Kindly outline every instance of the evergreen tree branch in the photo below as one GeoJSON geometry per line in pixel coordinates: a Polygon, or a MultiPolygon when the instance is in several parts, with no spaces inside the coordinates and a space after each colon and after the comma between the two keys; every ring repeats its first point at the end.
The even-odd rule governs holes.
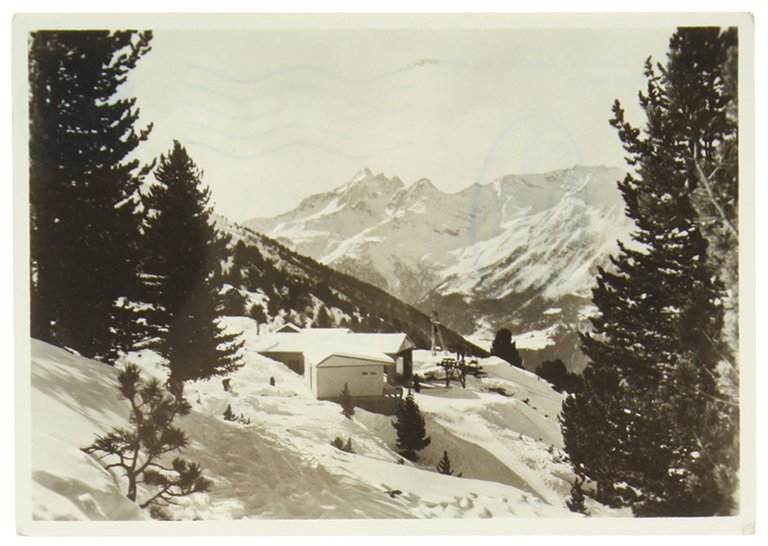
{"type": "Polygon", "coordinates": [[[698,181],[703,185],[707,193],[710,202],[714,207],[718,214],[725,228],[738,240],[738,231],[730,221],[727,216],[723,208],[715,194],[711,184],[710,177],[714,176],[721,166],[716,167],[708,177],[698,160],[694,159],[693,161],[697,176],[698,181]]]}

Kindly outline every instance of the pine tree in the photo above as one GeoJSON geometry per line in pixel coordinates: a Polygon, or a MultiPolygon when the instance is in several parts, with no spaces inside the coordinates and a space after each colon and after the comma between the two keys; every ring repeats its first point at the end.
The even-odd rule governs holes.
{"type": "Polygon", "coordinates": [[[518,367],[523,367],[523,360],[516,347],[516,342],[512,342],[512,335],[510,330],[506,328],[502,328],[498,330],[492,343],[491,354],[505,360],[512,365],[518,367]]]}
{"type": "Polygon", "coordinates": [[[446,450],[444,451],[441,459],[436,467],[439,474],[449,475],[453,476],[454,472],[451,466],[451,462],[446,450]]]}
{"type": "Polygon", "coordinates": [[[407,396],[398,407],[396,415],[396,420],[392,423],[397,432],[397,436],[396,445],[400,454],[404,457],[414,462],[418,460],[417,452],[422,450],[430,444],[431,439],[426,436],[425,421],[416,402],[411,391],[407,396]]]}
{"type": "Polygon", "coordinates": [[[732,407],[723,397],[716,378],[723,353],[723,288],[704,239],[693,195],[700,183],[697,164],[705,163],[725,137],[727,98],[719,91],[730,33],[716,28],[681,28],[671,37],[667,66],[646,63],[647,90],[639,98],[648,121],[643,132],[627,123],[620,102],[614,103],[612,125],[616,127],[634,171],[619,184],[629,217],[636,222],[633,246],[620,245],[610,269],[600,269],[592,300],[600,312],[592,321],[594,332],[582,336],[582,348],[591,361],[585,371],[583,390],[565,401],[562,417],[566,451],[579,472],[598,482],[597,500],[619,505],[631,504],[637,514],[659,516],[701,516],[731,513],[732,507],[721,475],[735,462],[720,454],[733,432],[732,407]]]}
{"type": "Polygon", "coordinates": [[[329,313],[325,306],[321,304],[318,310],[317,315],[315,321],[315,326],[318,328],[330,328],[333,326],[333,322],[329,313]]]}
{"type": "Polygon", "coordinates": [[[630,502],[631,493],[624,488],[616,489],[616,475],[626,455],[623,431],[629,427],[631,415],[625,412],[623,393],[616,371],[609,367],[597,367],[591,364],[583,372],[583,390],[575,395],[569,395],[563,403],[560,419],[566,451],[577,474],[589,476],[596,484],[596,500],[607,505],[618,507],[630,502]]]}
{"type": "Polygon", "coordinates": [[[552,360],[545,360],[536,368],[535,373],[540,377],[551,383],[554,389],[563,392],[568,384],[568,372],[564,363],[559,359],[552,360]]]}
{"type": "Polygon", "coordinates": [[[345,383],[340,396],[339,402],[342,407],[342,414],[349,419],[354,415],[355,408],[351,394],[348,387],[348,383],[345,383]]]}
{"type": "Polygon", "coordinates": [[[99,455],[113,460],[106,468],[120,468],[128,481],[126,496],[133,502],[138,502],[138,484],[142,483],[155,490],[140,504],[142,508],[172,503],[174,498],[208,490],[212,483],[203,476],[199,465],[177,457],[173,459],[170,468],[163,465],[163,458],[168,454],[181,449],[188,445],[187,435],[172,423],[176,417],[187,415],[191,408],[180,387],[172,387],[168,390],[163,389],[157,379],[145,381],[136,365],[128,365],[118,375],[118,389],[121,397],[130,403],[131,410],[129,418],[130,428],[116,428],[108,434],[97,436],[95,442],[82,450],[87,453],[99,455]]]}
{"type": "Polygon", "coordinates": [[[29,54],[30,170],[31,330],[33,337],[75,349],[85,356],[109,360],[133,342],[132,329],[136,317],[128,302],[135,299],[138,223],[136,212],[138,188],[149,167],[140,168],[138,159],[127,159],[152,129],[135,130],[140,115],[133,98],[118,98],[118,94],[129,73],[150,49],[151,31],[38,31],[31,34],[29,54]]]}
{"type": "Polygon", "coordinates": [[[154,174],[157,184],[151,187],[145,198],[148,215],[146,230],[147,253],[143,267],[146,284],[147,300],[155,304],[154,322],[161,339],[160,352],[167,359],[173,379],[177,381],[207,377],[227,372],[237,367],[239,347],[243,344],[237,341],[237,335],[225,334],[218,322],[221,313],[222,297],[222,262],[226,259],[229,237],[217,232],[211,217],[212,211],[209,205],[210,190],[202,184],[202,175],[180,142],[174,142],[174,148],[166,155],[162,155],[154,174]]]}
{"type": "Polygon", "coordinates": [[[699,183],[694,190],[692,200],[698,214],[698,223],[710,249],[709,255],[725,288],[723,298],[722,357],[720,364],[719,387],[725,402],[711,405],[706,410],[712,413],[710,435],[704,442],[720,444],[718,449],[711,449],[709,458],[718,477],[718,489],[729,499],[736,499],[738,486],[739,436],[738,432],[739,414],[739,315],[738,310],[739,288],[739,236],[738,213],[739,164],[738,157],[738,39],[735,29],[729,29],[722,37],[724,49],[716,70],[705,83],[724,107],[717,112],[718,137],[709,154],[698,157],[692,164],[699,183]]]}
{"type": "Polygon", "coordinates": [[[259,304],[254,304],[249,308],[248,312],[248,316],[254,320],[257,324],[257,336],[259,332],[259,327],[267,321],[267,316],[265,312],[263,307],[259,304]]]}
{"type": "Polygon", "coordinates": [[[249,290],[254,291],[260,287],[257,281],[261,280],[263,273],[261,269],[265,264],[264,259],[257,246],[246,244],[243,240],[239,240],[235,245],[232,254],[232,263],[227,276],[227,282],[236,287],[242,286],[249,290]]]}
{"type": "Polygon", "coordinates": [[[581,376],[572,372],[568,372],[566,365],[558,358],[551,360],[545,360],[536,368],[535,372],[538,376],[547,381],[552,385],[554,389],[560,392],[576,392],[580,389],[581,383],[581,376]]]}

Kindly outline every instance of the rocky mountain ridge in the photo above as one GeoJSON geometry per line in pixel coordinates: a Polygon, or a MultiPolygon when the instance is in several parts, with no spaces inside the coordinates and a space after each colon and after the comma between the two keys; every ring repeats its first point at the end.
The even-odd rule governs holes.
{"type": "Polygon", "coordinates": [[[437,308],[446,323],[479,341],[504,325],[521,334],[533,327],[548,328],[565,320],[573,329],[579,327],[597,269],[617,247],[617,239],[627,240],[634,225],[624,216],[624,204],[616,184],[624,175],[622,170],[601,166],[579,166],[541,174],[507,175],[487,184],[473,184],[455,193],[442,192],[427,178],[406,186],[400,178],[376,174],[365,168],[336,189],[306,197],[296,209],[272,218],[258,218],[244,224],[273,238],[299,253],[372,284],[427,312],[437,308]]]}

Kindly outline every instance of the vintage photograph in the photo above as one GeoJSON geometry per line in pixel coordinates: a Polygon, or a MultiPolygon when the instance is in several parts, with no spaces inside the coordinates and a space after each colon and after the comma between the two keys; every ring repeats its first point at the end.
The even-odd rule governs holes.
{"type": "Polygon", "coordinates": [[[739,198],[753,192],[751,134],[740,134],[741,121],[751,117],[752,19],[743,14],[647,16],[594,16],[323,15],[124,17],[21,17],[15,23],[16,190],[26,202],[16,240],[28,300],[17,322],[17,375],[26,386],[18,396],[18,519],[31,534],[42,522],[120,522],[177,527],[185,522],[219,522],[265,520],[502,520],[508,533],[520,519],[562,518],[565,527],[626,519],[743,522],[754,516],[750,426],[754,359],[744,352],[744,273],[744,237],[754,237],[739,198]]]}

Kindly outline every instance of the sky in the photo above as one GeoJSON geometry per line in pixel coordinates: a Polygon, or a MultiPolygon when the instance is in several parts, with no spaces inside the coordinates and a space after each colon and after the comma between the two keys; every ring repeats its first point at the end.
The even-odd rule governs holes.
{"type": "Polygon", "coordinates": [[[295,207],[305,196],[341,186],[363,168],[401,178],[406,185],[427,177],[441,190],[454,193],[474,183],[488,183],[502,175],[552,171],[578,164],[623,167],[623,149],[609,121],[613,99],[620,98],[631,120],[642,122],[636,94],[644,87],[643,64],[648,55],[663,61],[673,27],[622,29],[435,29],[155,31],[151,50],[131,74],[123,92],[136,96],[143,121],[155,124],[149,140],[139,153],[146,161],[170,149],[175,138],[181,142],[204,173],[204,180],[211,188],[216,211],[236,221],[279,214],[295,207]]]}

